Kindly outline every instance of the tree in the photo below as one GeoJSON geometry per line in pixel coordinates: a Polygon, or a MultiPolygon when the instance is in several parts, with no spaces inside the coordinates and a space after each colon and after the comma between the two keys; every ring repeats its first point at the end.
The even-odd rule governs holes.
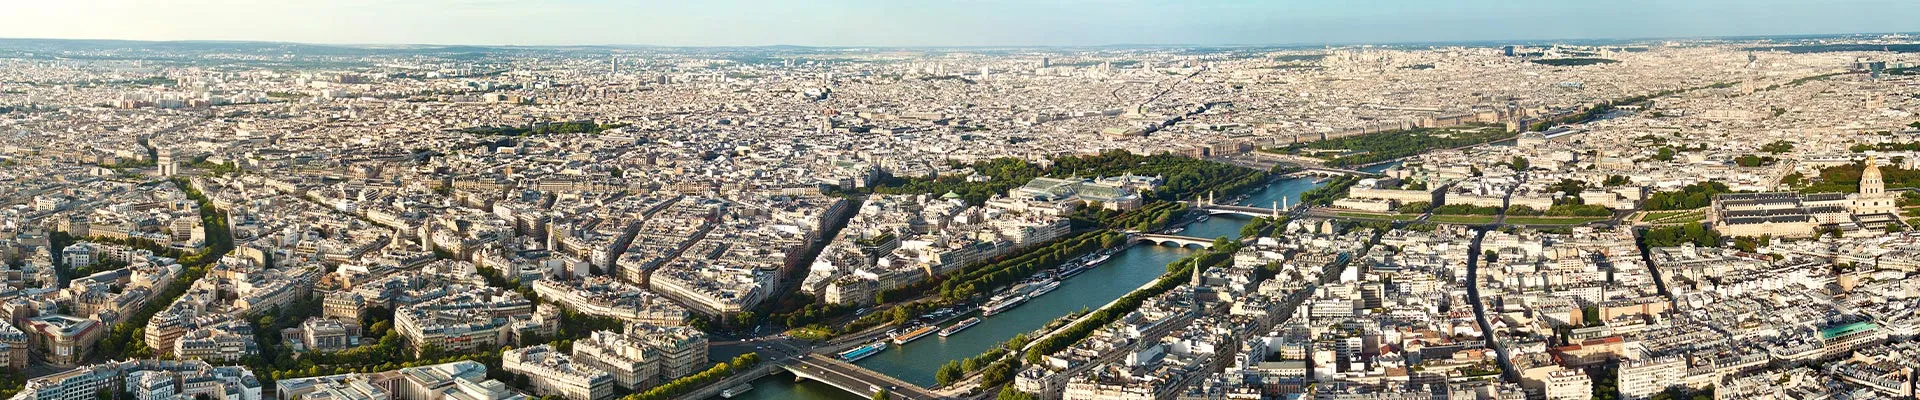
{"type": "Polygon", "coordinates": [[[961,362],[957,360],[952,360],[947,363],[942,365],[936,372],[935,376],[937,385],[942,386],[947,386],[959,380],[963,374],[961,362]]]}
{"type": "Polygon", "coordinates": [[[1612,187],[1625,185],[1631,183],[1631,181],[1629,177],[1621,175],[1611,175],[1603,182],[1603,186],[1612,187]]]}
{"type": "Polygon", "coordinates": [[[1675,153],[1674,149],[1670,147],[1660,147],[1657,151],[1653,159],[1659,161],[1672,161],[1675,153]]]}
{"type": "Polygon", "coordinates": [[[1010,385],[1002,388],[997,397],[998,400],[1037,400],[1037,396],[1018,390],[1010,385]]]}
{"type": "Polygon", "coordinates": [[[886,400],[890,399],[890,395],[887,389],[883,388],[872,395],[871,400],[886,400]]]}
{"type": "Polygon", "coordinates": [[[1265,225],[1262,219],[1257,218],[1242,227],[1238,235],[1243,238],[1248,238],[1258,236],[1265,225]]]}
{"type": "Polygon", "coordinates": [[[1778,161],[1773,157],[1766,157],[1749,154],[1736,157],[1736,164],[1742,167],[1757,167],[1774,164],[1778,161]]]}
{"type": "Polygon", "coordinates": [[[1509,162],[1509,166],[1516,171],[1524,171],[1530,169],[1530,165],[1529,160],[1521,156],[1514,156],[1509,162]]]}
{"type": "Polygon", "coordinates": [[[1793,150],[1796,144],[1792,141],[1780,140],[1762,146],[1760,150],[1773,154],[1782,154],[1793,150]]]}
{"type": "Polygon", "coordinates": [[[1577,196],[1588,188],[1588,182],[1570,179],[1563,179],[1547,188],[1550,190],[1561,193],[1567,196],[1577,196]]]}
{"type": "Polygon", "coordinates": [[[1804,183],[1805,175],[1798,172],[1794,172],[1781,177],[1780,183],[1787,186],[1794,187],[1800,186],[1804,183]]]}

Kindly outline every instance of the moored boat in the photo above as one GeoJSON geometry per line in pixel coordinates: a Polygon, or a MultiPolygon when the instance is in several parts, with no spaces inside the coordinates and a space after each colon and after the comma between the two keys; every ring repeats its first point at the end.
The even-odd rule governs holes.
{"type": "Polygon", "coordinates": [[[1091,268],[1099,265],[1111,259],[1111,254],[1102,254],[1090,260],[1085,263],[1086,267],[1091,268]]]}
{"type": "Polygon", "coordinates": [[[848,362],[854,362],[869,357],[882,351],[887,348],[887,343],[883,341],[878,341],[838,353],[841,360],[848,362]]]}
{"type": "Polygon", "coordinates": [[[1047,283],[1042,285],[1026,297],[1032,298],[1036,298],[1057,289],[1062,284],[1058,281],[1050,281],[1047,283]]]}
{"type": "Polygon", "coordinates": [[[895,345],[904,345],[910,342],[924,337],[937,331],[937,326],[931,325],[925,325],[890,337],[895,345]]]}
{"type": "Polygon", "coordinates": [[[946,337],[971,327],[982,321],[979,317],[972,317],[941,330],[939,336],[946,337]]]}

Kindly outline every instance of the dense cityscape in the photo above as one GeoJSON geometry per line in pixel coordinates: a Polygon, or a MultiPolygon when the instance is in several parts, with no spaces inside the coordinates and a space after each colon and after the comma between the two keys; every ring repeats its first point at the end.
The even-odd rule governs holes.
{"type": "Polygon", "coordinates": [[[260,400],[1051,399],[1913,399],[1920,376],[1920,231],[1920,41],[1903,34],[1776,38],[1260,47],[1147,46],[919,48],[570,46],[347,46],[280,43],[0,39],[0,394],[18,400],[169,399],[260,400]]]}

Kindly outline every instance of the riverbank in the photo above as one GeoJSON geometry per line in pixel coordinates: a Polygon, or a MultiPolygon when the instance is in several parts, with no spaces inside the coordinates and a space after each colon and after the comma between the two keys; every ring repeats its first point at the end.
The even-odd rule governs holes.
{"type": "MultiPolygon", "coordinates": [[[[936,385],[935,374],[941,366],[953,360],[961,360],[978,355],[1018,334],[1032,332],[1066,315],[1080,310],[1101,307],[1153,281],[1166,273],[1167,265],[1198,250],[1154,245],[1130,245],[1114,255],[1109,261],[1062,282],[1061,288],[1013,309],[983,319],[978,325],[946,337],[927,337],[903,345],[898,345],[854,364],[915,384],[931,387],[936,385]]],[[[791,376],[776,374],[753,382],[754,389],[733,398],[737,400],[801,399],[806,400],[854,400],[867,398],[814,382],[795,382],[791,376]]],[[[1270,181],[1237,203],[1250,206],[1267,206],[1271,203],[1297,204],[1300,194],[1320,186],[1308,177],[1270,181]]],[[[1221,215],[1186,224],[1185,236],[1235,238],[1250,218],[1236,215],[1221,215]]],[[[968,313],[955,318],[961,319],[978,313],[968,313]]],[[[1392,165],[1374,166],[1383,170],[1392,165]]]]}

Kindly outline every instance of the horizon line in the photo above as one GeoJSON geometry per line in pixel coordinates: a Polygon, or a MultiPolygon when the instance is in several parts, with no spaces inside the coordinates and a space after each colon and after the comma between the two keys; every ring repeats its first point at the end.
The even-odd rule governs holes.
{"type": "Polygon", "coordinates": [[[1863,32],[1795,33],[1744,35],[1647,37],[1581,37],[1514,39],[1473,39],[1430,41],[1347,42],[1235,43],[1204,44],[1200,43],[1118,43],[1096,44],[996,44],[962,45],[817,45],[795,44],[711,45],[615,44],[466,44],[390,42],[380,43],[317,42],[239,39],[170,39],[166,40],[98,38],[0,37],[0,41],[71,41],[159,43],[227,43],[284,44],[356,48],[371,48],[397,46],[440,47],[550,48],[587,47],[618,48],[753,48],[788,47],[830,49],[882,48],[903,49],[980,48],[1088,48],[1111,47],[1236,47],[1240,48],[1325,46],[1330,47],[1431,45],[1453,45],[1479,43],[1510,42],[1516,44],[1569,41],[1623,41],[1766,39],[1778,37],[1808,37],[1874,35],[1920,35],[1920,31],[1908,32],[1863,32]]]}

